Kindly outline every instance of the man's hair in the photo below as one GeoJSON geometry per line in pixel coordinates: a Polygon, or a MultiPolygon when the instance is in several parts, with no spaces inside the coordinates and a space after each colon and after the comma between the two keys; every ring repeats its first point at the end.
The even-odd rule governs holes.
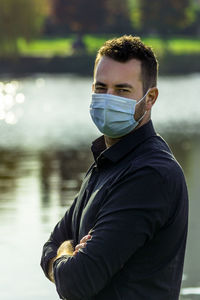
{"type": "Polygon", "coordinates": [[[143,90],[144,94],[150,87],[155,87],[157,84],[158,62],[152,49],[144,44],[139,37],[137,37],[124,35],[124,36],[106,41],[100,49],[98,50],[95,62],[94,70],[94,74],[98,63],[103,55],[119,62],[126,62],[132,59],[138,59],[141,63],[141,77],[143,84],[143,90]]]}

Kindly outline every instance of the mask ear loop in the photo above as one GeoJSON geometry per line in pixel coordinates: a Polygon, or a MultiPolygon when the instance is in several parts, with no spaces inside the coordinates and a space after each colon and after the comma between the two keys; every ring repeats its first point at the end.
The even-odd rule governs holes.
{"type": "MultiPolygon", "coordinates": [[[[144,100],[148,93],[150,89],[151,88],[149,88],[146,93],[136,104],[136,105],[140,103],[140,102],[144,100]]],[[[137,122],[139,123],[144,117],[146,115],[147,111],[146,110],[142,116],[141,116],[137,122]]]]}
{"type": "Polygon", "coordinates": [[[146,110],[143,115],[142,114],[142,118],[141,116],[137,122],[139,123],[142,119],[143,119],[147,112],[146,110]]]}
{"type": "Polygon", "coordinates": [[[145,94],[136,104],[136,105],[140,103],[140,102],[144,100],[150,90],[150,87],[145,94]]]}

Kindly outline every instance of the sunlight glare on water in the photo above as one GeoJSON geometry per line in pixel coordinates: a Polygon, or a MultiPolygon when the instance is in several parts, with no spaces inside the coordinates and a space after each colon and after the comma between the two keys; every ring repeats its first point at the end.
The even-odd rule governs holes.
{"type": "Polygon", "coordinates": [[[11,81],[6,83],[0,82],[0,121],[3,120],[6,124],[11,125],[15,125],[23,115],[23,111],[22,107],[19,107],[19,104],[21,104],[25,101],[25,97],[23,93],[18,93],[19,86],[19,82],[17,81],[11,81]]]}
{"type": "MultiPolygon", "coordinates": [[[[75,146],[79,143],[86,143],[98,135],[99,133],[93,124],[89,114],[89,107],[91,96],[91,92],[92,78],[81,78],[77,76],[64,75],[54,76],[46,75],[41,77],[32,77],[0,83],[0,132],[3,138],[1,143],[6,146],[14,146],[22,144],[28,147],[41,148],[47,145],[75,146]]],[[[153,108],[152,116],[155,126],[161,131],[178,132],[188,134],[199,134],[198,128],[200,121],[200,102],[198,98],[200,87],[200,74],[172,77],[160,77],[158,85],[159,91],[159,97],[153,108]]]]}

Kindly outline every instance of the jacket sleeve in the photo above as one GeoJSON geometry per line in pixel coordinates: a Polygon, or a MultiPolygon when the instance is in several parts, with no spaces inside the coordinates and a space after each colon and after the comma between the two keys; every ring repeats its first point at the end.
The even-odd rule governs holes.
{"type": "Polygon", "coordinates": [[[50,236],[49,240],[44,244],[43,249],[41,260],[41,266],[44,272],[48,279],[48,266],[49,260],[57,255],[57,250],[62,243],[67,240],[71,240],[73,238],[72,235],[71,222],[72,216],[76,202],[77,198],[76,198],[71,206],[67,211],[64,216],[56,226],[50,236]]]}
{"type": "Polygon", "coordinates": [[[168,213],[167,202],[165,198],[165,185],[161,177],[152,169],[149,168],[125,178],[113,188],[109,187],[106,196],[102,200],[95,224],[92,231],[92,239],[88,241],[86,247],[80,250],[76,256],[68,257],[63,256],[54,262],[54,277],[58,293],[62,299],[75,300],[87,300],[99,293],[123,267],[132,255],[149,240],[152,238],[155,233],[163,224],[166,220],[168,213]]]}

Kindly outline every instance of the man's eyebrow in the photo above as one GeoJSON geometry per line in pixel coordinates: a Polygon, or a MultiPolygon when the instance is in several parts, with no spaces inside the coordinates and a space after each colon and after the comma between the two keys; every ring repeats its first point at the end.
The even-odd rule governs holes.
{"type": "MultiPolygon", "coordinates": [[[[125,83],[121,83],[123,84],[116,84],[115,87],[120,88],[128,88],[133,89],[133,86],[129,84],[125,83]]],[[[103,83],[98,81],[98,82],[95,83],[95,86],[101,86],[105,87],[107,85],[103,83]]]]}
{"type": "Polygon", "coordinates": [[[123,84],[119,84],[115,85],[115,87],[120,88],[128,88],[133,89],[133,86],[129,84],[125,83],[121,83],[123,84]]]}
{"type": "Polygon", "coordinates": [[[97,81],[96,83],[95,81],[95,86],[101,86],[105,87],[107,85],[101,82],[97,81]]]}

